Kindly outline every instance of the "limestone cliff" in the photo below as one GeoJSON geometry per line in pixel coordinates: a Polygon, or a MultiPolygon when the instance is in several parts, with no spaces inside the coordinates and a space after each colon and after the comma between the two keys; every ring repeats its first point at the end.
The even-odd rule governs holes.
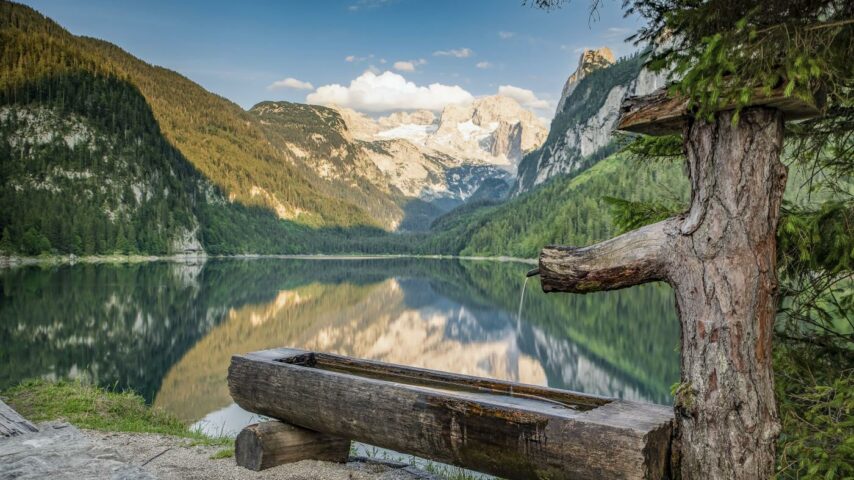
{"type": "Polygon", "coordinates": [[[562,90],[561,97],[556,109],[556,115],[563,111],[566,100],[572,93],[580,81],[590,73],[596,70],[607,67],[615,63],[615,59],[611,50],[606,47],[594,50],[588,49],[584,50],[579,60],[578,67],[567,79],[562,90]]]}
{"type": "Polygon", "coordinates": [[[647,94],[664,85],[666,74],[655,74],[643,68],[645,55],[638,54],[613,62],[613,56],[608,49],[586,50],[582,55],[577,70],[567,79],[559,106],[551,125],[548,137],[541,148],[525,156],[519,166],[517,178],[512,193],[517,194],[528,190],[557,175],[572,173],[591,165],[614,151],[613,133],[619,114],[620,103],[628,96],[647,94]]]}

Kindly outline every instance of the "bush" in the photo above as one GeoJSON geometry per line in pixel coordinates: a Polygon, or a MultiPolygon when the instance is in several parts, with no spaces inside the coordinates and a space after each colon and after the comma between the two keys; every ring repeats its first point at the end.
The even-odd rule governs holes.
{"type": "Polygon", "coordinates": [[[28,229],[22,238],[22,250],[29,255],[37,255],[43,253],[50,253],[51,249],[51,243],[43,234],[39,233],[32,229],[28,229]]]}
{"type": "Polygon", "coordinates": [[[846,350],[831,352],[826,349],[799,343],[779,342],[775,352],[775,386],[783,432],[778,441],[778,479],[825,479],[850,478],[854,475],[854,389],[854,369],[851,365],[851,352],[846,350]]]}

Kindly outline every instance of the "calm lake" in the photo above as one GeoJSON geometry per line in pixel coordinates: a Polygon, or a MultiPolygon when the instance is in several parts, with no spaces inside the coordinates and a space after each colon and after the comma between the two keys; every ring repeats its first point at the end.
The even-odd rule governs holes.
{"type": "Polygon", "coordinates": [[[542,294],[537,278],[530,279],[520,315],[520,297],[528,263],[397,258],[345,260],[283,259],[210,260],[199,265],[165,262],[134,264],[92,264],[0,270],[0,390],[28,378],[81,378],[104,386],[135,390],[150,402],[214,433],[234,433],[253,419],[231,402],[225,378],[231,355],[280,346],[299,347],[428,368],[555,387],[634,400],[670,403],[669,387],[679,379],[678,328],[672,294],[667,285],[651,285],[615,292],[584,295],[542,294]]]}

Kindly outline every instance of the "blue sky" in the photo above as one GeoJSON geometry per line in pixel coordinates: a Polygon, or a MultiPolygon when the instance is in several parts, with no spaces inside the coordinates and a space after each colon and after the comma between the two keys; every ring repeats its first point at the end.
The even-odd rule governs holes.
{"type": "Polygon", "coordinates": [[[521,5],[520,0],[438,0],[220,1],[23,0],[27,4],[55,20],[75,34],[88,35],[112,42],[147,62],[176,70],[207,88],[247,108],[262,100],[279,100],[327,102],[335,99],[367,113],[400,108],[434,108],[443,102],[465,101],[464,97],[495,94],[502,85],[529,91],[512,90],[542,117],[550,117],[565,79],[574,69],[582,49],[609,46],[618,57],[636,49],[622,40],[639,27],[639,19],[623,17],[618,0],[607,0],[597,19],[588,17],[588,0],[575,0],[552,13],[521,5]],[[371,97],[359,88],[387,93],[371,97]]]}

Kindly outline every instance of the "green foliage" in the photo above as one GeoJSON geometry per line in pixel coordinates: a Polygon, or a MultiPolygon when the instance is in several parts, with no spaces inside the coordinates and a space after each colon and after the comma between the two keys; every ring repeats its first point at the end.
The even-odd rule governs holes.
{"type": "Polygon", "coordinates": [[[783,298],[778,326],[781,335],[816,345],[821,345],[828,350],[854,350],[854,320],[849,316],[854,309],[854,274],[851,269],[854,262],[854,212],[850,201],[827,200],[812,207],[785,203],[777,237],[779,258],[781,291],[783,298]]]}
{"type": "Polygon", "coordinates": [[[850,351],[835,352],[802,343],[784,342],[775,348],[774,364],[775,372],[775,387],[782,427],[782,433],[778,442],[778,479],[822,479],[851,478],[854,474],[854,367],[850,351]]]}
{"type": "Polygon", "coordinates": [[[688,96],[700,116],[708,116],[721,106],[734,105],[738,108],[748,105],[758,96],[768,94],[774,89],[781,89],[786,97],[793,96],[810,101],[820,86],[833,105],[850,95],[852,72],[854,9],[850,2],[835,0],[753,0],[745,1],[713,0],[698,3],[692,0],[626,0],[627,13],[638,13],[648,21],[635,37],[639,42],[658,41],[667,38],[669,43],[656,54],[651,64],[655,68],[674,67],[675,91],[688,96]]]}
{"type": "Polygon", "coordinates": [[[192,230],[194,221],[193,209],[194,189],[201,180],[192,167],[159,134],[156,123],[144,101],[132,87],[118,79],[82,73],[59,78],[51,77],[0,94],[0,152],[3,156],[0,189],[0,226],[6,232],[8,249],[31,255],[56,252],[81,254],[104,253],[168,253],[172,241],[180,230],[192,230]],[[42,129],[45,140],[37,141],[38,129],[42,129]],[[102,115],[102,111],[112,111],[111,116],[102,115]],[[77,139],[75,144],[65,139],[77,139]]]}
{"type": "Polygon", "coordinates": [[[30,255],[36,255],[44,253],[50,253],[51,247],[50,241],[43,235],[30,228],[24,234],[21,240],[21,250],[30,255]]]}
{"type": "Polygon", "coordinates": [[[557,177],[534,190],[500,205],[465,211],[453,212],[435,223],[428,242],[431,246],[440,244],[465,255],[505,255],[530,258],[535,257],[544,244],[586,245],[609,238],[618,232],[609,215],[611,203],[606,197],[626,196],[637,202],[672,197],[668,205],[685,205],[687,198],[688,184],[679,167],[671,163],[642,164],[629,160],[623,155],[614,155],[573,177],[557,177]]]}
{"type": "Polygon", "coordinates": [[[622,150],[635,160],[682,160],[684,157],[682,139],[680,135],[668,135],[658,136],[640,135],[632,138],[627,142],[622,150]]]}
{"type": "Polygon", "coordinates": [[[611,215],[615,224],[618,228],[621,234],[655,222],[662,221],[679,213],[684,210],[674,206],[653,201],[645,202],[634,202],[612,197],[604,197],[605,202],[611,207],[611,215]]]}
{"type": "Polygon", "coordinates": [[[854,266],[854,203],[849,199],[845,201],[829,200],[814,206],[799,206],[788,202],[784,203],[782,217],[779,228],[778,247],[781,253],[780,267],[787,276],[794,276],[808,272],[826,271],[831,274],[837,274],[846,271],[851,271],[854,266]]]}
{"type": "Polygon", "coordinates": [[[212,438],[191,430],[173,415],[161,410],[147,406],[142,397],[130,392],[114,392],[76,382],[63,381],[53,382],[38,380],[28,380],[1,393],[11,407],[30,420],[36,422],[55,420],[64,420],[81,428],[118,432],[155,433],[189,438],[205,444],[229,444],[231,439],[223,438],[212,438]]]}
{"type": "Polygon", "coordinates": [[[234,457],[234,447],[224,448],[219,450],[209,457],[211,459],[215,460],[220,459],[230,458],[234,457]]]}

